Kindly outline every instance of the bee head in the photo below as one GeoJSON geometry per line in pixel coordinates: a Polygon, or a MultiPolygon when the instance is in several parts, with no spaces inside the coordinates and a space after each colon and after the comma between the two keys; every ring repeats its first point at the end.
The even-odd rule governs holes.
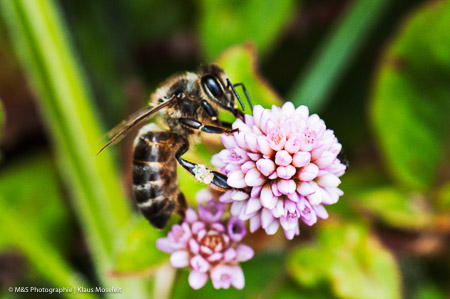
{"type": "Polygon", "coordinates": [[[234,89],[234,88],[226,74],[219,66],[212,64],[208,65],[202,66],[200,73],[200,85],[204,93],[217,104],[221,107],[231,112],[235,117],[239,118],[243,118],[242,111],[238,110],[238,106],[236,102],[236,97],[241,105],[243,110],[245,109],[243,104],[234,89]]]}

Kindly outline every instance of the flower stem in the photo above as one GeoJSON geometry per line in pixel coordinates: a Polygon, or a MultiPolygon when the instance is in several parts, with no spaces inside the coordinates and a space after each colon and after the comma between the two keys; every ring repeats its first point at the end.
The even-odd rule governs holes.
{"type": "Polygon", "coordinates": [[[104,286],[122,287],[124,293],[133,298],[146,297],[146,288],[142,281],[118,281],[109,279],[105,275],[112,267],[114,245],[118,230],[130,219],[131,213],[113,165],[112,160],[108,153],[103,153],[99,158],[94,158],[94,154],[101,146],[100,126],[91,103],[93,102],[83,78],[85,78],[71,45],[68,32],[54,0],[39,0],[33,1],[17,0],[15,1],[0,1],[0,9],[21,63],[37,94],[37,98],[54,145],[62,175],[72,194],[74,207],[81,226],[87,239],[87,243],[92,254],[98,276],[104,286]]]}

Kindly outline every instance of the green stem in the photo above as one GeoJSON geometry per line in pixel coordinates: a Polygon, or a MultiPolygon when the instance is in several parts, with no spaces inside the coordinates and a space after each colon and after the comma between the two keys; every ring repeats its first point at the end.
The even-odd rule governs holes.
{"type": "Polygon", "coordinates": [[[349,66],[352,60],[375,24],[381,15],[388,2],[387,0],[354,0],[346,15],[324,41],[320,46],[317,55],[306,70],[306,72],[295,81],[294,86],[287,98],[291,100],[297,105],[307,105],[311,111],[318,111],[326,104],[327,98],[343,75],[345,68],[349,66]]]}
{"type": "Polygon", "coordinates": [[[37,91],[39,103],[48,129],[52,136],[61,171],[65,180],[73,194],[75,210],[88,242],[100,281],[106,286],[122,286],[123,292],[133,292],[133,298],[145,296],[146,291],[142,282],[118,282],[107,278],[104,274],[112,268],[113,250],[117,232],[130,218],[131,212],[117,176],[110,156],[106,153],[95,159],[94,155],[101,146],[100,126],[94,112],[86,85],[83,80],[84,76],[72,50],[67,31],[54,0],[18,0],[12,1],[4,0],[0,2],[4,20],[9,29],[16,51],[29,79],[37,91]]]}

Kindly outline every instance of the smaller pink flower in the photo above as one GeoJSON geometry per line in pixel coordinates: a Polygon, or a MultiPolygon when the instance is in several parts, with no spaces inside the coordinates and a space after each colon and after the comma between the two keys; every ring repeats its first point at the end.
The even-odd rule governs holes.
{"type": "MultiPolygon", "coordinates": [[[[174,268],[190,268],[189,283],[193,289],[198,289],[204,286],[210,277],[215,288],[228,288],[232,286],[238,289],[242,289],[245,283],[243,273],[239,263],[251,259],[254,254],[253,250],[248,246],[240,243],[247,232],[243,222],[236,217],[232,217],[225,221],[221,219],[224,214],[224,204],[211,199],[198,207],[199,213],[191,209],[186,210],[186,218],[182,224],[173,226],[167,237],[158,239],[156,244],[158,249],[171,254],[170,262],[174,268]]],[[[197,194],[202,199],[214,197],[209,192],[202,191],[197,194]]],[[[246,193],[234,193],[230,197],[239,198],[246,193]]]]}
{"type": "Polygon", "coordinates": [[[222,219],[224,212],[224,205],[221,203],[217,203],[212,200],[211,200],[205,203],[205,205],[199,204],[198,206],[199,212],[202,216],[202,219],[208,222],[212,223],[220,221],[222,219]]]}
{"type": "Polygon", "coordinates": [[[216,267],[211,271],[211,278],[214,288],[219,289],[221,288],[228,289],[231,285],[237,289],[242,289],[244,286],[244,276],[241,268],[238,266],[220,265],[216,267]]]}

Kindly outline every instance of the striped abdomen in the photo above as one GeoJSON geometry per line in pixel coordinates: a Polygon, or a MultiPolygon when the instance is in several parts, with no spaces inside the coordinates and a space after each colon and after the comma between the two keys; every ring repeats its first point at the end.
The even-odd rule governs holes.
{"type": "Polygon", "coordinates": [[[149,222],[158,228],[163,228],[166,224],[174,211],[184,212],[186,206],[183,194],[179,190],[177,184],[177,162],[175,154],[179,147],[179,139],[178,135],[170,132],[162,131],[149,131],[144,128],[139,133],[135,142],[133,166],[133,175],[134,193],[137,204],[140,209],[149,222]]]}

